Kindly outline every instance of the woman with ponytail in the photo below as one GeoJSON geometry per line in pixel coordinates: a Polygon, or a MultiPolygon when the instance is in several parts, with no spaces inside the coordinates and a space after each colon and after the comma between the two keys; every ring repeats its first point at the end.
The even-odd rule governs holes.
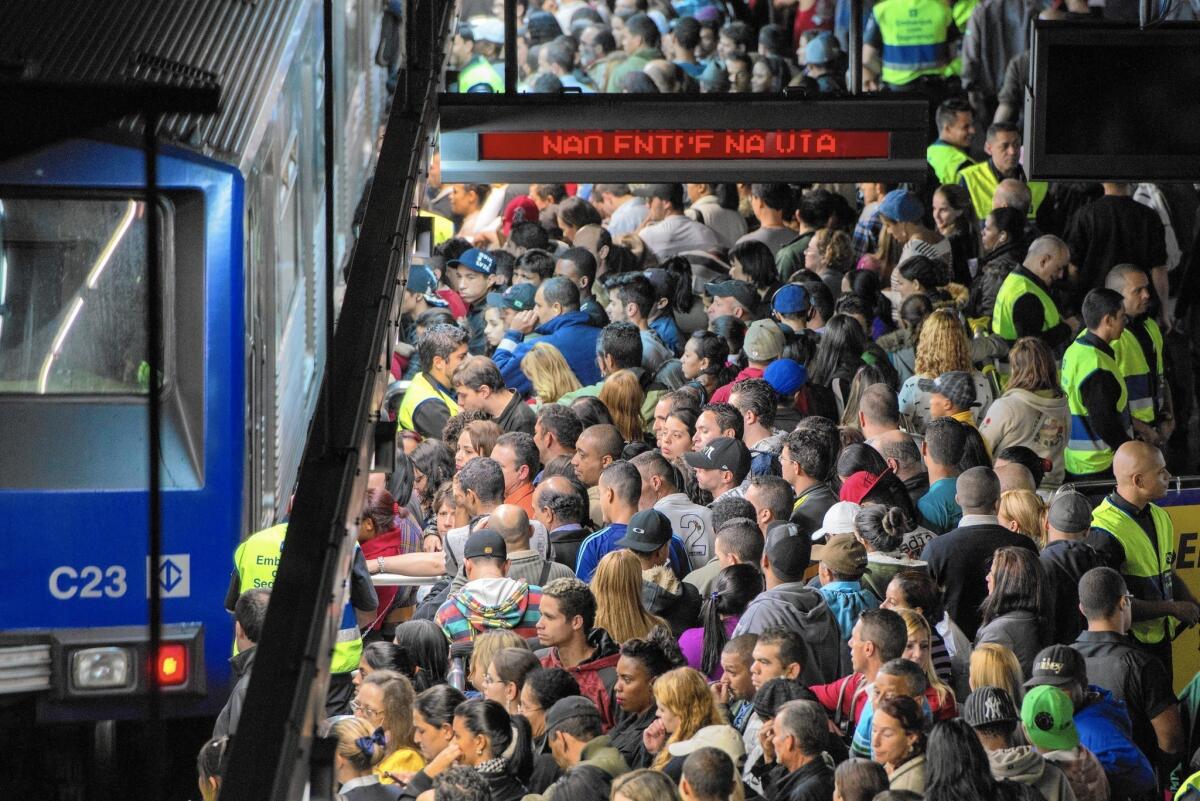
{"type": "Polygon", "coordinates": [[[381,729],[372,730],[371,726],[361,718],[351,717],[338,720],[331,728],[331,736],[337,740],[334,763],[337,780],[340,786],[340,796],[350,801],[390,801],[399,797],[399,787],[383,785],[374,771],[383,759],[386,740],[381,729]]]}
{"type": "MultiPolygon", "coordinates": [[[[398,504],[390,493],[383,489],[371,489],[366,492],[358,534],[358,540],[369,569],[381,573],[382,558],[422,552],[422,530],[407,509],[398,504]]],[[[368,630],[368,640],[391,639],[396,625],[411,616],[414,592],[411,588],[377,587],[379,602],[375,617],[368,630]]]]}
{"type": "Polygon", "coordinates": [[[902,570],[911,569],[926,570],[926,564],[916,558],[920,553],[925,543],[933,538],[933,533],[917,525],[904,508],[876,503],[867,503],[856,513],[854,526],[856,538],[862,543],[867,553],[868,562],[867,571],[861,579],[864,587],[871,591],[882,602],[886,595],[887,586],[893,577],[902,570]]]}
{"type": "Polygon", "coordinates": [[[712,681],[719,680],[723,674],[720,662],[720,655],[747,606],[764,589],[762,576],[757,567],[743,562],[723,567],[712,584],[712,591],[704,601],[701,614],[702,626],[685,630],[678,641],[689,666],[698,670],[712,681]]]}
{"type": "Polygon", "coordinates": [[[711,397],[714,391],[732,380],[733,371],[728,364],[730,353],[729,344],[726,339],[708,330],[702,330],[694,333],[686,343],[681,361],[684,376],[692,385],[702,389],[706,400],[711,397]]]}

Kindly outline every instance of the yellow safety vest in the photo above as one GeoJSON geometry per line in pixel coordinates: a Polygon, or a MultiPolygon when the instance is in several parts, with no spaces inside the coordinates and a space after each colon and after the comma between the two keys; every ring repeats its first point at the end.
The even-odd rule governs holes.
{"type": "Polygon", "coordinates": [[[1043,307],[1043,333],[1059,324],[1061,316],[1057,307],[1053,300],[1037,283],[1014,271],[1007,276],[997,294],[991,321],[992,332],[1011,343],[1018,338],[1013,313],[1016,302],[1025,294],[1031,294],[1038,298],[1043,307]]]}
{"type": "Polygon", "coordinates": [[[422,209],[418,212],[418,216],[430,219],[432,224],[432,244],[435,246],[439,245],[453,237],[454,229],[452,221],[437,213],[422,209]]]}
{"type": "Polygon", "coordinates": [[[941,75],[950,60],[948,50],[949,31],[954,25],[950,9],[943,0],[881,0],[872,11],[883,43],[881,80],[889,85],[905,85],[924,75],[941,75]]]}
{"type": "Polygon", "coordinates": [[[492,64],[484,56],[474,56],[460,72],[458,79],[458,92],[467,93],[474,86],[485,84],[489,86],[493,93],[502,93],[504,89],[503,79],[492,64]]]}
{"type": "Polygon", "coordinates": [[[971,166],[974,162],[969,155],[956,146],[938,140],[928,146],[927,151],[927,161],[933,170],[940,184],[956,183],[958,179],[959,167],[964,164],[971,166]]]}
{"type": "Polygon", "coordinates": [[[1083,401],[1080,389],[1085,380],[1097,370],[1107,371],[1117,379],[1120,389],[1116,404],[1117,411],[1128,420],[1128,393],[1115,359],[1077,337],[1064,354],[1061,376],[1061,385],[1067,397],[1070,420],[1069,438],[1064,454],[1064,466],[1068,472],[1079,475],[1103,471],[1112,465],[1115,450],[1091,427],[1088,417],[1089,412],[1083,401]]]}
{"type": "Polygon", "coordinates": [[[1123,375],[1129,396],[1130,413],[1133,418],[1151,425],[1156,421],[1155,398],[1155,387],[1160,386],[1164,370],[1163,361],[1163,340],[1160,328],[1152,319],[1147,318],[1143,323],[1150,337],[1154,351],[1155,364],[1152,370],[1139,341],[1128,324],[1120,337],[1112,345],[1118,367],[1123,375]]]}
{"type": "Polygon", "coordinates": [[[1173,801],[1200,801],[1200,771],[1189,776],[1181,785],[1174,796],[1173,801]]]}
{"type": "MultiPolygon", "coordinates": [[[[1173,599],[1173,566],[1176,548],[1172,521],[1166,511],[1154,504],[1150,505],[1151,516],[1155,527],[1156,543],[1152,544],[1141,526],[1106,498],[1093,512],[1091,525],[1108,533],[1118,541],[1124,550],[1125,560],[1117,570],[1126,577],[1130,592],[1138,599],[1146,601],[1163,601],[1173,599]]],[[[1152,645],[1174,636],[1176,621],[1168,615],[1132,623],[1132,634],[1141,642],[1152,645]]]]}
{"type": "Polygon", "coordinates": [[[413,415],[420,404],[431,399],[439,399],[447,405],[451,416],[458,414],[459,408],[454,399],[431,381],[424,372],[420,372],[412,381],[405,393],[398,411],[397,418],[400,427],[405,430],[415,431],[413,419],[413,415]]]}
{"type": "MultiPolygon", "coordinates": [[[[978,217],[981,221],[993,210],[993,195],[1000,181],[996,176],[989,160],[962,169],[959,174],[969,193],[978,217]]],[[[1048,183],[1041,181],[1027,181],[1033,201],[1027,218],[1034,219],[1048,191],[1048,183]]]]}
{"type": "MultiPolygon", "coordinates": [[[[273,587],[287,531],[287,524],[280,524],[253,534],[238,546],[234,555],[235,568],[239,577],[239,586],[242,591],[254,588],[273,587]]],[[[348,577],[342,613],[331,657],[330,673],[348,673],[358,668],[363,646],[354,611],[349,599],[348,577]]]]}

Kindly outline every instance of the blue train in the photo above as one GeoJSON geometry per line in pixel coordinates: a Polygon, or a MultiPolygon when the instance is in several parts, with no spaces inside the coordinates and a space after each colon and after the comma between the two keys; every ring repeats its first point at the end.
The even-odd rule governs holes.
{"type": "Polygon", "coordinates": [[[324,363],[324,135],[335,140],[337,260],[351,248],[352,215],[372,171],[388,76],[376,63],[384,11],[380,0],[334,0],[335,131],[324,131],[323,20],[320,0],[164,3],[157,0],[55,0],[0,15],[0,60],[49,81],[177,80],[208,75],[221,85],[221,110],[216,115],[163,117],[159,167],[164,319],[162,450],[163,560],[149,565],[147,529],[146,200],[138,120],[129,120],[0,164],[0,539],[0,703],[31,702],[40,720],[103,720],[137,715],[149,671],[157,671],[170,716],[216,714],[227,695],[233,623],[224,606],[233,550],[241,538],[286,513],[324,363]],[[159,581],[167,642],[158,654],[147,653],[148,582],[159,581]]]}

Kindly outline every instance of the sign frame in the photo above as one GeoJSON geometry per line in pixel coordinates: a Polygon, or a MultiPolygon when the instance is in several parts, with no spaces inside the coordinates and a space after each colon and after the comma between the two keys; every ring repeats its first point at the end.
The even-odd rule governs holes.
{"type": "Polygon", "coordinates": [[[629,95],[619,94],[519,95],[515,97],[481,94],[443,94],[439,96],[441,173],[444,183],[561,182],[643,183],[648,182],[916,182],[925,180],[928,168],[925,156],[931,130],[929,104],[924,98],[904,95],[810,99],[781,96],[721,95],[629,95]],[[734,131],[889,132],[888,158],[825,158],[635,159],[480,160],[480,134],[547,131],[661,131],[667,129],[683,132],[734,131]]]}

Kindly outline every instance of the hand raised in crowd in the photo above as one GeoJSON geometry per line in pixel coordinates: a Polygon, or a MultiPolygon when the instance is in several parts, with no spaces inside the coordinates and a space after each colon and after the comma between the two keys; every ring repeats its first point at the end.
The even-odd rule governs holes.
{"type": "Polygon", "coordinates": [[[530,310],[517,313],[513,318],[511,324],[512,328],[524,334],[528,334],[534,331],[538,324],[538,317],[536,311],[530,310]]]}
{"type": "Polygon", "coordinates": [[[452,742],[427,764],[424,769],[425,774],[430,778],[434,778],[457,763],[462,753],[457,743],[452,742]]]}
{"type": "Polygon", "coordinates": [[[665,745],[669,735],[661,719],[657,719],[643,731],[643,744],[649,753],[656,754],[660,752],[665,745]]]}
{"type": "Polygon", "coordinates": [[[710,685],[710,689],[717,704],[728,706],[731,698],[731,691],[729,682],[724,678],[714,682],[710,685]]]}
{"type": "Polygon", "coordinates": [[[766,763],[774,763],[776,757],[773,744],[774,728],[774,721],[763,725],[756,736],[763,751],[763,761],[766,763]]]}

